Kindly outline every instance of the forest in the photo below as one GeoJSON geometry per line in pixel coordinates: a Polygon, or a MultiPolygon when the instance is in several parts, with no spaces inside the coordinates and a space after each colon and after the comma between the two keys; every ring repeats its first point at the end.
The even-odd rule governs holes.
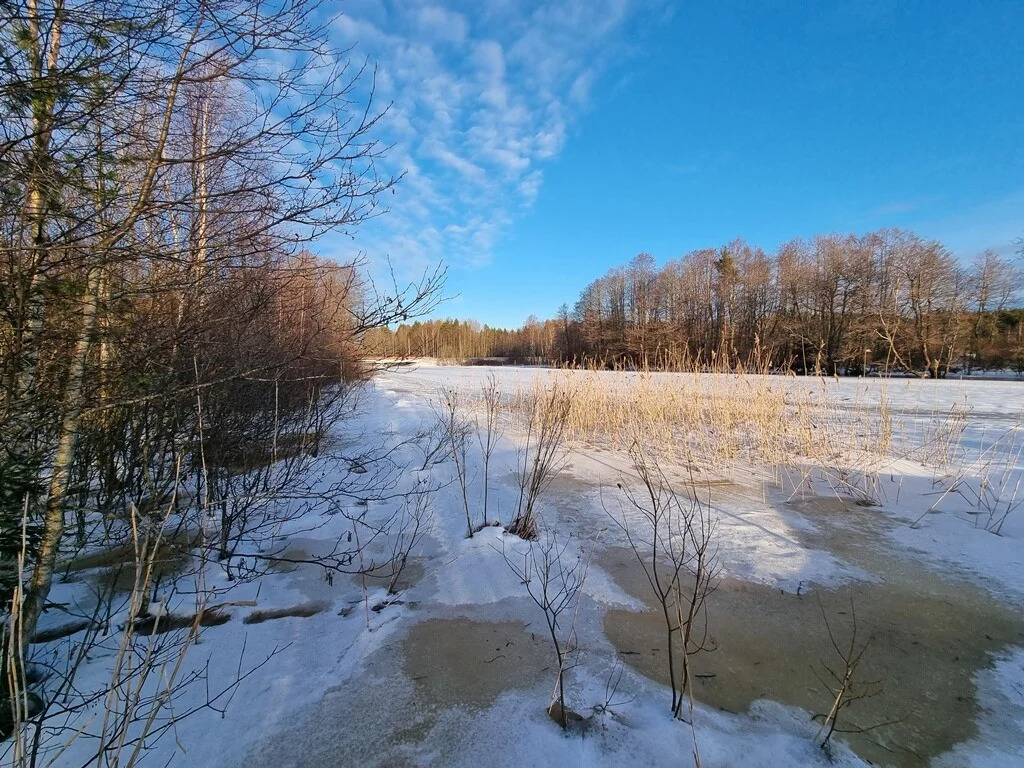
{"type": "Polygon", "coordinates": [[[389,357],[422,355],[441,358],[510,358],[514,360],[603,367],[641,367],[674,370],[775,370],[855,376],[865,371],[912,372],[939,379],[952,370],[1024,370],[1024,310],[1020,306],[1022,274],[1015,261],[988,250],[965,265],[941,244],[902,230],[884,230],[861,236],[824,235],[785,243],[773,254],[739,240],[722,247],[698,250],[660,266],[645,252],[586,285],[572,309],[563,304],[556,318],[540,321],[531,316],[519,330],[506,330],[451,320],[421,322],[377,329],[371,335],[370,347],[389,357]]]}
{"type": "MultiPolygon", "coordinates": [[[[0,180],[0,555],[4,629],[1,732],[28,717],[66,716],[92,699],[51,692],[43,698],[29,691],[31,647],[62,563],[89,549],[126,547],[136,587],[112,603],[112,592],[98,598],[96,627],[109,626],[111,614],[126,610],[123,652],[131,652],[160,587],[153,563],[171,540],[194,543],[194,521],[205,518],[214,560],[227,561],[239,545],[258,543],[276,500],[299,491],[302,472],[341,413],[338,405],[365,376],[358,344],[365,330],[429,310],[442,281],[440,269],[381,298],[367,285],[359,258],[341,264],[315,255],[314,242],[326,232],[348,232],[385,209],[376,202],[397,180],[375,169],[383,150],[373,130],[387,106],[375,107],[372,68],[327,43],[328,20],[310,2],[107,2],[88,0],[70,6],[57,2],[0,5],[0,180]],[[188,522],[184,510],[206,510],[188,522]]],[[[135,698],[100,729],[98,759],[116,759],[139,705],[155,714],[159,700],[135,698]]],[[[46,740],[39,731],[31,747],[15,745],[15,762],[33,764],[46,740]]],[[[136,668],[111,686],[145,679],[136,668]]],[[[81,647],[93,647],[107,635],[97,629],[81,647]]],[[[59,685],[72,687],[74,674],[65,669],[59,685]]]]}

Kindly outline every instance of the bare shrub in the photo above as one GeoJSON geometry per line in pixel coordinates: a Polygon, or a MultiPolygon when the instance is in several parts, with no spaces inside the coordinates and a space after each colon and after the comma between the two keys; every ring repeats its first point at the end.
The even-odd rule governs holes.
{"type": "MultiPolygon", "coordinates": [[[[72,748],[75,754],[93,754],[92,765],[134,765],[184,717],[204,711],[223,712],[238,684],[267,661],[239,658],[237,673],[215,685],[206,666],[191,662],[190,649],[200,642],[201,629],[231,620],[225,608],[243,602],[210,604],[224,588],[206,585],[210,569],[228,567],[236,580],[274,577],[270,572],[282,564],[315,566],[330,576],[339,573],[381,578],[393,592],[412,552],[429,525],[431,488],[422,482],[410,491],[395,488],[405,471],[400,444],[359,436],[360,453],[354,457],[322,440],[317,452],[284,456],[268,445],[270,465],[256,449],[236,459],[247,467],[232,492],[250,496],[239,500],[232,530],[237,540],[227,559],[221,560],[220,520],[208,542],[198,533],[209,512],[204,494],[182,493],[178,483],[189,476],[178,456],[164,456],[150,465],[156,479],[129,503],[127,513],[92,522],[99,516],[89,513],[87,553],[68,563],[64,570],[99,570],[103,575],[96,586],[84,579],[96,609],[91,616],[72,615],[80,626],[58,646],[29,648],[21,611],[23,592],[13,594],[4,643],[5,679],[4,707],[12,711],[10,754],[16,766],[60,763],[72,748]],[[321,527],[333,512],[352,522],[352,535],[341,535],[328,552],[290,555],[288,539],[279,537],[281,525],[289,521],[292,535],[321,527]],[[325,483],[318,468],[325,463],[342,470],[325,483]],[[35,683],[24,671],[44,667],[47,679],[35,683]],[[96,676],[95,664],[103,664],[107,679],[96,676]],[[173,479],[172,487],[164,488],[164,475],[173,479]],[[342,497],[357,502],[351,506],[338,503],[342,497]]],[[[250,622],[285,615],[310,615],[311,606],[257,611],[250,622]]],[[[14,581],[21,591],[23,569],[14,581]]],[[[195,450],[203,456],[201,440],[195,450]]]]}
{"type": "Polygon", "coordinates": [[[489,511],[489,480],[490,460],[495,449],[503,434],[501,422],[502,402],[501,394],[496,376],[492,373],[488,375],[487,379],[481,390],[483,408],[482,419],[478,416],[476,420],[476,433],[482,457],[483,509],[483,515],[485,523],[490,520],[489,511]]]}
{"type": "Polygon", "coordinates": [[[616,656],[613,661],[611,668],[605,682],[604,697],[602,702],[594,706],[593,710],[596,715],[614,714],[614,708],[630,703],[636,697],[619,698],[617,694],[624,670],[624,663],[616,656]]]}
{"type": "Polygon", "coordinates": [[[635,443],[630,452],[634,470],[643,486],[639,495],[620,483],[626,502],[626,509],[636,513],[641,524],[634,529],[623,508],[618,516],[605,509],[623,532],[646,577],[663,616],[667,641],[667,662],[672,693],[671,710],[675,717],[682,718],[685,693],[689,696],[691,715],[693,706],[690,655],[707,649],[706,600],[714,589],[719,569],[714,538],[716,525],[711,513],[710,502],[702,503],[695,487],[692,498],[684,498],[677,493],[656,459],[635,443]]]}
{"type": "Polygon", "coordinates": [[[585,581],[590,559],[584,560],[578,550],[570,551],[573,543],[571,536],[561,541],[554,532],[548,531],[535,542],[511,553],[503,546],[501,552],[509,567],[525,586],[530,597],[543,612],[548,632],[557,660],[557,677],[548,708],[549,713],[564,730],[573,717],[566,705],[565,692],[566,673],[578,649],[575,628],[580,593],[585,581]],[[568,627],[559,624],[560,618],[569,611],[573,615],[568,627]]]}
{"type": "Polygon", "coordinates": [[[240,682],[261,667],[270,657],[243,671],[243,659],[239,660],[237,676],[218,688],[209,687],[207,669],[185,663],[191,647],[199,642],[200,628],[229,620],[221,605],[209,605],[213,591],[201,590],[194,594],[194,611],[186,616],[168,614],[166,603],[158,607],[147,601],[159,545],[166,526],[150,525],[145,529],[138,514],[134,515],[134,579],[129,595],[117,599],[112,584],[108,593],[97,595],[95,612],[81,635],[67,638],[54,654],[29,654],[20,615],[22,588],[17,586],[6,628],[5,646],[16,650],[4,654],[7,667],[5,694],[11,703],[10,742],[5,749],[14,766],[55,765],[79,742],[89,740],[85,753],[93,755],[86,764],[129,766],[138,764],[147,751],[181,719],[202,710],[221,711],[227,698],[240,682]],[[105,658],[109,677],[96,688],[78,678],[85,665],[94,663],[105,658]],[[46,671],[35,683],[25,671],[31,666],[46,671]],[[208,688],[202,698],[185,694],[205,682],[208,688]],[[116,615],[125,618],[112,633],[110,627],[116,615]]]}
{"type": "Polygon", "coordinates": [[[451,446],[445,419],[436,419],[433,423],[421,425],[413,436],[413,442],[422,454],[423,458],[419,471],[426,471],[432,466],[446,461],[451,455],[451,446]]]}
{"type": "Polygon", "coordinates": [[[457,388],[443,388],[441,392],[441,402],[438,408],[438,417],[448,441],[448,452],[453,462],[467,524],[467,537],[472,538],[474,534],[474,527],[469,503],[468,454],[469,436],[472,430],[472,424],[464,417],[462,400],[457,388]]]}
{"type": "Polygon", "coordinates": [[[871,641],[871,636],[861,644],[858,640],[858,627],[855,607],[852,598],[850,604],[850,619],[849,642],[840,645],[819,597],[818,602],[830,644],[841,664],[830,664],[819,662],[824,674],[814,671],[819,681],[830,697],[830,708],[827,714],[814,716],[823,720],[814,740],[831,757],[831,738],[836,733],[863,733],[898,721],[885,722],[866,727],[856,726],[846,722],[845,711],[858,701],[876,696],[883,692],[883,683],[879,681],[864,681],[859,674],[859,667],[871,641]]]}
{"type": "Polygon", "coordinates": [[[535,390],[525,409],[525,433],[520,447],[517,452],[516,478],[519,488],[516,516],[506,529],[510,532],[525,539],[537,538],[536,504],[563,466],[567,457],[565,446],[570,414],[577,394],[556,383],[546,391],[535,390]]]}
{"type": "Polygon", "coordinates": [[[393,520],[391,538],[392,542],[386,566],[387,592],[392,595],[396,593],[398,583],[407,565],[412,551],[419,544],[429,528],[433,512],[430,503],[429,491],[419,489],[406,496],[397,515],[393,520]]]}

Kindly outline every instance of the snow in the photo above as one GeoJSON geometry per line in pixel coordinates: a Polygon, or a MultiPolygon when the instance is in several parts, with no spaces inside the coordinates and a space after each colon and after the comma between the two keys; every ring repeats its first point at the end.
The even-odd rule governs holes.
{"type": "MultiPolygon", "coordinates": [[[[324,608],[314,615],[243,624],[252,607],[229,606],[230,622],[203,630],[200,643],[188,652],[187,668],[207,671],[208,682],[185,690],[174,708],[181,711],[231,684],[239,672],[259,667],[217,703],[223,713],[201,712],[183,720],[155,746],[147,762],[205,766],[252,765],[265,743],[288,738],[295,744],[295,765],[303,765],[302,744],[315,744],[320,723],[311,715],[339,689],[371,690],[382,681],[373,670],[423,618],[461,616],[540,623],[539,613],[501,556],[503,548],[524,546],[499,527],[485,527],[468,539],[461,498],[449,461],[420,468],[424,455],[408,443],[396,455],[415,468],[399,480],[401,489],[436,484],[432,525],[414,555],[425,571],[417,583],[380,611],[369,610],[388,598],[377,582],[365,590],[358,579],[325,580],[323,570],[306,564],[250,582],[229,582],[218,567],[206,568],[207,585],[221,593],[213,601],[254,601],[259,611],[311,604],[324,608]]],[[[601,633],[599,616],[606,609],[643,607],[595,562],[584,585],[589,641],[573,677],[571,706],[586,714],[598,708],[586,733],[563,734],[542,710],[551,682],[506,691],[490,704],[472,712],[445,708],[413,745],[396,746],[405,765],[677,765],[690,763],[695,731],[703,766],[865,765],[840,742],[832,764],[812,741],[818,727],[806,712],[763,699],[739,715],[697,706],[693,729],[667,716],[666,688],[610,661],[615,651],[601,633]],[[608,675],[621,673],[615,704],[604,709],[608,675]]],[[[895,550],[938,568],[949,568],[1017,606],[1024,598],[1024,508],[1011,512],[996,536],[961,491],[949,492],[951,464],[978,468],[994,442],[1004,441],[1003,481],[1011,489],[1024,473],[1019,433],[1024,416],[1024,384],[1015,381],[774,378],[768,384],[819,399],[850,419],[886,400],[906,444],[873,470],[885,536],[895,550]],[[944,468],[927,462],[919,451],[956,408],[964,414],[955,445],[956,461],[944,468]]],[[[805,584],[829,585],[876,578],[871,573],[805,541],[828,532],[784,502],[794,489],[773,487],[753,468],[711,495],[724,575],[796,592],[805,584]]],[[[543,369],[420,365],[380,375],[368,386],[356,418],[347,425],[353,440],[378,439],[401,443],[436,420],[432,405],[440,387],[477,388],[493,375],[509,390],[567,374],[543,369]]],[[[601,547],[624,544],[609,514],[637,523],[616,495],[616,485],[629,475],[623,455],[576,445],[565,478],[543,502],[544,525],[573,534],[578,548],[585,552],[601,528],[601,547]]],[[[1024,762],[1024,649],[1009,649],[975,677],[983,709],[977,737],[939,758],[935,765],[1016,766],[1024,762]]],[[[509,433],[492,458],[491,518],[509,519],[517,500],[512,475],[518,438],[509,433]]],[[[324,515],[312,529],[307,521],[290,522],[279,531],[280,542],[312,551],[344,536],[352,525],[344,515],[324,515]]],[[[115,633],[79,672],[80,690],[102,690],[108,685],[115,633]]],[[[85,579],[56,584],[51,599],[86,614],[96,603],[85,579]]],[[[373,765],[398,755],[381,744],[378,754],[334,754],[337,765],[373,765]]],[[[82,763],[95,744],[80,738],[58,764],[82,763]]],[[[398,500],[369,501],[366,514],[385,519],[399,504],[398,500]]],[[[413,682],[404,678],[396,663],[392,672],[397,700],[412,696],[413,682]]],[[[173,614],[187,611],[194,598],[180,593],[159,608],[173,614]]],[[[369,734],[388,713],[364,712],[369,734]]],[[[482,470],[475,458],[468,471],[477,494],[482,470]]],[[[43,645],[43,655],[57,657],[67,640],[43,645]]],[[[815,492],[828,493],[825,475],[810,476],[815,492]]],[[[607,373],[623,386],[640,374],[607,373]]],[[[59,625],[62,616],[50,611],[40,626],[59,625]]],[[[128,617],[124,606],[114,623],[128,617]]]]}
{"type": "MultiPolygon", "coordinates": [[[[938,564],[958,563],[987,588],[1024,599],[1024,583],[1020,578],[1024,549],[1024,381],[1014,380],[835,378],[747,376],[771,386],[814,397],[852,418],[887,402],[897,440],[903,442],[892,451],[907,456],[873,463],[883,513],[896,522],[890,534],[898,546],[938,564]],[[943,493],[955,481],[950,464],[979,468],[990,458],[1002,459],[1003,507],[1012,500],[1019,505],[1009,515],[998,537],[984,529],[987,516],[979,513],[960,492],[943,493]],[[944,466],[928,465],[919,459],[938,429],[952,430],[951,462],[944,466]],[[951,412],[962,414],[962,423],[949,424],[951,412]],[[994,443],[1001,448],[996,457],[990,452],[994,443]],[[939,514],[928,513],[935,504],[939,514]]],[[[785,514],[774,504],[756,504],[746,499],[741,506],[717,507],[720,526],[729,533],[723,537],[723,557],[730,574],[788,588],[804,580],[828,584],[850,578],[868,578],[821,551],[807,552],[793,539],[793,528],[810,523],[785,514]]],[[[499,376],[503,387],[510,391],[578,372],[535,368],[427,365],[385,375],[383,386],[394,392],[434,395],[442,387],[476,390],[492,375],[499,376]]],[[[596,457],[583,446],[574,453],[571,470],[581,478],[612,485],[628,464],[623,458],[596,457]]],[[[714,374],[652,374],[597,372],[605,378],[628,382],[643,375],[661,379],[682,376],[712,382],[714,374]]],[[[823,495],[832,495],[835,489],[823,481],[816,486],[823,495]]]]}
{"type": "Polygon", "coordinates": [[[451,606],[498,603],[521,595],[521,587],[500,555],[504,542],[503,529],[496,527],[487,527],[470,539],[463,539],[459,544],[459,554],[439,568],[432,576],[437,586],[436,601],[451,606]]]}
{"type": "Polygon", "coordinates": [[[1016,649],[997,658],[992,667],[978,674],[975,679],[981,694],[982,712],[978,737],[960,745],[950,752],[940,757],[935,763],[936,768],[1019,768],[1024,762],[1024,649],[1016,649]],[[1011,741],[1005,737],[1010,732],[1015,738],[1011,741]]]}

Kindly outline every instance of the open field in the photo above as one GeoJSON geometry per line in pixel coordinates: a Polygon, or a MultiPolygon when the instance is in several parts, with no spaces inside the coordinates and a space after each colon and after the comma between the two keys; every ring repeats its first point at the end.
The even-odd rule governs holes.
{"type": "MultiPolygon", "coordinates": [[[[218,568],[204,570],[208,585],[229,595],[222,624],[207,627],[185,663],[208,674],[207,691],[229,685],[242,669],[257,668],[210,712],[181,721],[148,759],[161,763],[179,749],[190,765],[680,765],[863,765],[1018,765],[1024,754],[1024,502],[1023,391],[1016,382],[898,381],[586,372],[418,366],[380,374],[366,386],[334,461],[349,461],[362,445],[390,443],[394,494],[336,500],[343,513],[283,525],[276,536],[287,557],[258,582],[229,583],[218,568]],[[645,532],[646,492],[638,477],[638,454],[657,464],[655,484],[708,524],[709,590],[693,620],[695,646],[674,652],[691,666],[680,721],[670,713],[669,643],[659,604],[641,564],[660,569],[673,551],[651,552],[652,543],[685,542],[692,529],[670,529],[667,540],[645,532]],[[387,591],[387,574],[332,579],[314,560],[358,528],[353,520],[389,519],[417,487],[429,489],[429,518],[396,588],[387,591]],[[539,557],[551,552],[571,604],[555,629],[562,643],[566,712],[576,713],[565,733],[546,711],[559,668],[544,615],[522,582],[540,583],[539,557]],[[552,393],[566,395],[553,472],[534,500],[538,539],[529,542],[503,531],[523,509],[521,474],[535,460],[539,426],[557,401],[552,393]],[[837,689],[828,669],[844,677],[842,655],[854,634],[863,655],[826,752],[818,747],[837,689]],[[445,422],[461,424],[464,442],[445,448],[445,422]],[[493,403],[493,449],[484,465],[488,403],[493,403]]],[[[100,557],[68,571],[54,598],[72,613],[88,613],[89,583],[112,565],[100,557]]],[[[100,652],[79,674],[79,686],[103,685],[110,655],[100,652]]],[[[168,609],[183,614],[194,598],[180,587],[168,609]]],[[[189,689],[174,706],[185,709],[201,691],[189,689]]]]}

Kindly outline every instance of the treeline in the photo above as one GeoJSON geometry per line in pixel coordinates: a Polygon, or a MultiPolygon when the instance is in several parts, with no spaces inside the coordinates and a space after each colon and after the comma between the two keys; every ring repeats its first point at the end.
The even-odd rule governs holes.
{"type": "Polygon", "coordinates": [[[549,320],[542,322],[531,316],[520,329],[510,330],[483,325],[473,320],[439,319],[402,324],[393,330],[387,327],[376,328],[365,335],[365,348],[367,352],[386,358],[428,357],[451,360],[500,358],[509,362],[549,362],[564,357],[563,339],[556,321],[549,320]]]}
{"type": "Polygon", "coordinates": [[[437,321],[381,331],[374,341],[391,355],[426,354],[439,357],[508,357],[569,364],[686,369],[790,370],[809,373],[860,374],[867,364],[890,372],[904,370],[942,378],[951,368],[1024,370],[1024,311],[1020,308],[1022,273],[1014,263],[989,250],[964,266],[943,245],[903,230],[885,230],[861,236],[824,235],[786,243],[773,254],[739,240],[725,246],[694,251],[659,268],[650,254],[641,254],[586,286],[572,310],[564,305],[557,318],[542,322],[531,319],[520,330],[504,331],[459,321],[437,321]]]}

